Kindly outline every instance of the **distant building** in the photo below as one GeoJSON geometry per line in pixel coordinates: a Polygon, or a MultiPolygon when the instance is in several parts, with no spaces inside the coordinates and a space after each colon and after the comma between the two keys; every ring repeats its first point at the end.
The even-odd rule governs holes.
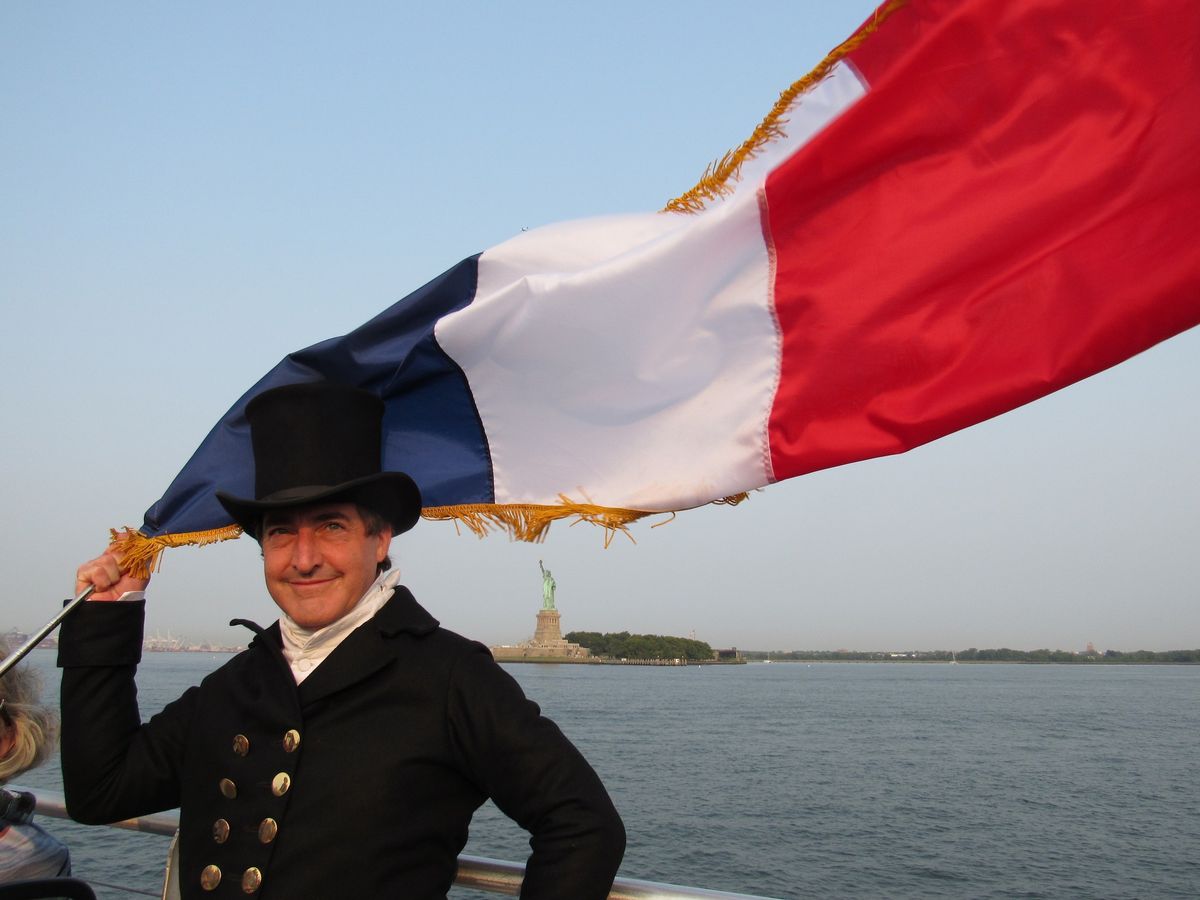
{"type": "MultiPolygon", "coordinates": [[[[25,644],[31,638],[30,634],[23,632],[16,628],[12,628],[2,636],[5,642],[9,645],[10,651],[14,651],[25,644]]],[[[57,637],[53,634],[49,634],[35,646],[39,649],[57,649],[57,637]]]]}
{"type": "Polygon", "coordinates": [[[24,644],[29,639],[29,635],[15,628],[13,628],[1,636],[6,643],[13,649],[24,644]]]}
{"type": "Polygon", "coordinates": [[[186,649],[181,640],[171,635],[168,630],[166,638],[157,633],[153,637],[147,636],[143,638],[143,650],[150,652],[179,652],[186,649]]]}

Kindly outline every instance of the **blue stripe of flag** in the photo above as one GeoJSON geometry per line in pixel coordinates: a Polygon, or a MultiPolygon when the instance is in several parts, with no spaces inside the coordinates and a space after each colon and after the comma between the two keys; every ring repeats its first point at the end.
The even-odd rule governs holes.
{"type": "Polygon", "coordinates": [[[494,483],[486,436],[464,374],[437,344],[432,330],[439,319],[472,303],[477,286],[478,256],[468,258],[351,332],[290,354],[248,391],[221,418],[163,495],[146,513],[142,531],[148,536],[205,531],[231,524],[213,492],[218,488],[243,497],[254,497],[254,472],[249,431],[243,412],[250,399],[265,390],[285,384],[322,379],[359,386],[379,395],[385,402],[383,468],[407,472],[419,485],[425,506],[494,502],[494,483]]]}

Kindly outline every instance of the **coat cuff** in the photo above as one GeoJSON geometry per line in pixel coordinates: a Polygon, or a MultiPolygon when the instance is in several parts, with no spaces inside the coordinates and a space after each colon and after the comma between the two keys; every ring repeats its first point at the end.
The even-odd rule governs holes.
{"type": "Polygon", "coordinates": [[[145,609],[145,599],[122,602],[109,602],[95,601],[82,603],[62,624],[59,637],[58,667],[63,668],[97,666],[114,666],[137,665],[141,658],[145,609]]]}

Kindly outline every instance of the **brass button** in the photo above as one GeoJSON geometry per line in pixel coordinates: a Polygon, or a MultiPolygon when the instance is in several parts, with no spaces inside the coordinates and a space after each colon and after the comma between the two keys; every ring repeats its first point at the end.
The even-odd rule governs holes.
{"type": "Polygon", "coordinates": [[[290,753],[294,752],[299,746],[301,737],[299,732],[295,729],[290,729],[284,734],[283,741],[283,748],[285,752],[290,753]]]}
{"type": "Polygon", "coordinates": [[[235,799],[237,796],[237,788],[235,783],[230,779],[226,778],[222,778],[219,783],[219,788],[222,795],[228,799],[235,799]]]}
{"type": "Polygon", "coordinates": [[[272,793],[277,797],[281,797],[289,790],[291,783],[291,779],[289,774],[285,772],[280,772],[272,779],[272,793]]]}
{"type": "Polygon", "coordinates": [[[256,867],[250,867],[243,873],[241,886],[244,893],[249,894],[255,893],[260,888],[263,879],[261,871],[256,867]]]}
{"type": "Polygon", "coordinates": [[[262,820],[258,829],[258,837],[261,843],[268,844],[272,842],[276,836],[278,831],[278,823],[272,818],[269,817],[262,820]]]}
{"type": "Polygon", "coordinates": [[[245,757],[249,751],[249,740],[245,735],[241,734],[234,735],[232,746],[233,752],[240,757],[245,757]]]}
{"type": "Polygon", "coordinates": [[[222,844],[226,842],[230,833],[230,826],[227,820],[220,818],[213,823],[212,834],[215,843],[222,844]]]}
{"type": "Polygon", "coordinates": [[[207,891],[215,890],[221,881],[222,875],[221,870],[215,865],[208,865],[201,871],[200,881],[202,888],[207,891]]]}

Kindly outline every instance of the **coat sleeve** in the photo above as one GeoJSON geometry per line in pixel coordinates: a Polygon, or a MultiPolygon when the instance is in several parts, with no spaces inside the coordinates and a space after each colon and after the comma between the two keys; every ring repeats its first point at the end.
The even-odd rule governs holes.
{"type": "Polygon", "coordinates": [[[620,818],[596,772],[553,722],[540,714],[538,706],[526,698],[515,680],[494,662],[489,652],[481,645],[456,665],[449,689],[447,719],[451,741],[466,768],[504,813],[530,832],[531,851],[520,896],[526,900],[568,897],[584,900],[606,898],[625,849],[625,831],[620,818]]]}
{"type": "Polygon", "coordinates": [[[134,677],[140,660],[145,600],[140,601],[83,603],[64,623],[60,634],[59,665],[62,669],[61,712],[61,753],[65,799],[71,817],[86,824],[103,824],[180,806],[179,774],[195,703],[194,687],[145,724],[141,723],[134,677]]]}

